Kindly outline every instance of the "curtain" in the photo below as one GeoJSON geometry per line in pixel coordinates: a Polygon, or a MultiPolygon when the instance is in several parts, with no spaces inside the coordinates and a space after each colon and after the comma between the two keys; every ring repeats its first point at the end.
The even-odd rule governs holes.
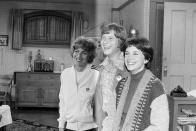
{"type": "Polygon", "coordinates": [[[12,26],[13,26],[12,33],[12,49],[19,50],[23,49],[22,48],[22,43],[23,29],[24,19],[23,10],[21,9],[12,9],[11,11],[12,19],[12,23],[13,21],[12,26]]]}
{"type": "Polygon", "coordinates": [[[81,12],[74,12],[73,10],[72,15],[72,24],[71,29],[72,27],[71,32],[71,42],[72,44],[75,39],[83,34],[83,24],[84,20],[83,17],[83,13],[81,12]]]}

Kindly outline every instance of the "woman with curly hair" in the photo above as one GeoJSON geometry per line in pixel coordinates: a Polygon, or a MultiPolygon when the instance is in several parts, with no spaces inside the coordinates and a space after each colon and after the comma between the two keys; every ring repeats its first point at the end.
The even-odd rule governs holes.
{"type": "Polygon", "coordinates": [[[97,127],[96,123],[94,121],[93,114],[92,103],[96,88],[96,84],[99,77],[99,73],[98,71],[91,68],[91,64],[93,61],[95,57],[96,49],[94,42],[84,37],[80,37],[74,41],[72,50],[73,66],[70,67],[65,69],[64,70],[61,74],[61,84],[59,96],[60,101],[59,104],[59,112],[60,116],[58,120],[59,124],[59,131],[64,131],[64,127],[66,131],[95,131],[97,127]],[[65,124],[66,122],[66,126],[64,126],[65,124]]]}

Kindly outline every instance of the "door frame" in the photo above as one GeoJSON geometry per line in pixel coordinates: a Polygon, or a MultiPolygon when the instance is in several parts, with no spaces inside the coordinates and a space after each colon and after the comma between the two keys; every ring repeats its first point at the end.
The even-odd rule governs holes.
{"type": "Polygon", "coordinates": [[[152,72],[159,78],[162,79],[162,64],[163,46],[163,30],[164,12],[164,2],[181,2],[192,3],[196,3],[196,0],[151,0],[150,2],[150,6],[149,31],[149,40],[154,50],[154,56],[151,67],[152,72]]]}

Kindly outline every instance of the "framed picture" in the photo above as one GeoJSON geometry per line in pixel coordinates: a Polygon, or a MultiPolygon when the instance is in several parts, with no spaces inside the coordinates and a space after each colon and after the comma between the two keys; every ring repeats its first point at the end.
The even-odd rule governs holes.
{"type": "Polygon", "coordinates": [[[0,46],[8,46],[8,35],[0,35],[0,46]]]}

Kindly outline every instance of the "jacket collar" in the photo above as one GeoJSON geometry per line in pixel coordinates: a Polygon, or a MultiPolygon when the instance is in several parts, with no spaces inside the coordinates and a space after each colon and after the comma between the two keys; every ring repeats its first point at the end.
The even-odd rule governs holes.
{"type": "Polygon", "coordinates": [[[124,57],[122,51],[118,58],[114,61],[110,60],[111,59],[107,56],[105,59],[100,65],[104,66],[104,67],[108,65],[111,65],[117,68],[118,70],[119,68],[122,72],[124,69],[124,57]]]}

